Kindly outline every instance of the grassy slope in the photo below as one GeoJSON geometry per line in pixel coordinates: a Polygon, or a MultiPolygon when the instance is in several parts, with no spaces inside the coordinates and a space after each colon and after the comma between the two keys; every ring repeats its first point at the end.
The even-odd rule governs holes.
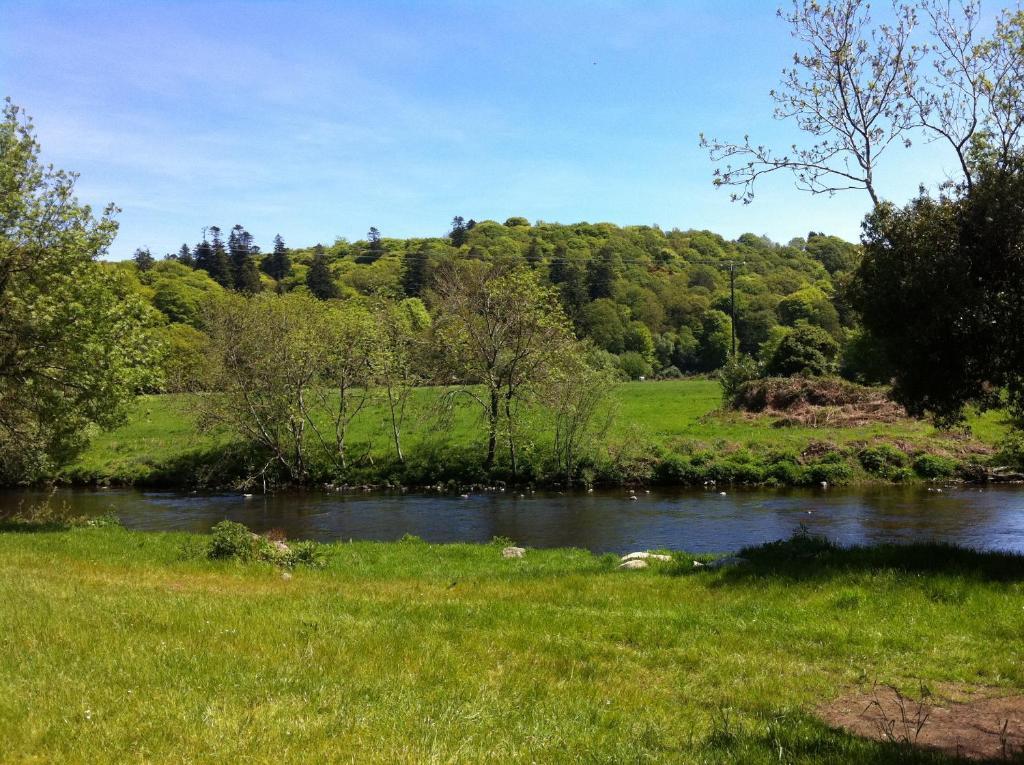
{"type": "Polygon", "coordinates": [[[722,572],[614,571],[614,561],[573,550],[530,550],[524,560],[502,560],[496,546],[358,543],[328,546],[325,570],[298,569],[290,581],[270,566],[205,561],[198,536],[134,533],[115,528],[0,534],[0,761],[374,762],[871,762],[944,761],[831,732],[809,714],[816,704],[857,683],[879,680],[916,692],[919,682],[977,684],[1024,691],[1024,560],[997,556],[970,557],[970,571],[954,571],[955,554],[923,549],[922,556],[947,570],[900,572],[881,551],[792,559],[775,551],[747,569],[722,572]]]}
{"type": "MultiPolygon", "coordinates": [[[[678,449],[689,444],[720,451],[737,447],[802,449],[812,440],[828,440],[840,445],[879,438],[905,441],[928,451],[959,448],[925,422],[913,421],[856,428],[773,428],[770,419],[748,419],[738,415],[715,413],[722,403],[718,383],[707,379],[623,384],[614,392],[614,418],[605,443],[613,449],[643,444],[678,449]]],[[[227,442],[224,438],[196,433],[188,408],[187,396],[142,396],[136,404],[129,423],[115,432],[98,434],[92,445],[66,473],[74,480],[144,481],[156,472],[165,472],[178,461],[185,466],[214,457],[227,442]]],[[[415,455],[417,450],[431,444],[478,448],[482,458],[483,435],[479,414],[463,399],[447,429],[440,433],[428,426],[439,394],[434,388],[414,391],[404,443],[407,453],[415,455]]],[[[383,424],[384,411],[378,407],[369,409],[355,421],[351,435],[351,454],[359,454],[369,450],[379,458],[391,454],[387,431],[383,424]]],[[[976,436],[989,444],[1006,430],[997,412],[971,421],[976,436]]],[[[538,434],[537,445],[547,444],[549,437],[543,418],[529,424],[538,434]]]]}

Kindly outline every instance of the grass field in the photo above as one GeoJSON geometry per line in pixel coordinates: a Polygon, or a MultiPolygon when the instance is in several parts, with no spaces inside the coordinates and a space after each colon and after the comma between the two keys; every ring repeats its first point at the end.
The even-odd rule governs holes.
{"type": "MultiPolygon", "coordinates": [[[[707,453],[711,460],[734,454],[736,464],[763,464],[768,452],[800,455],[812,442],[825,442],[847,452],[844,457],[854,479],[870,478],[860,472],[851,445],[878,442],[896,443],[904,450],[957,455],[973,443],[938,432],[927,422],[915,420],[853,428],[774,427],[772,418],[753,418],[721,411],[720,386],[709,379],[621,384],[613,393],[611,425],[601,444],[592,445],[597,481],[655,480],[654,465],[667,454],[707,453]]],[[[230,445],[229,437],[199,433],[194,426],[187,395],[141,396],[133,409],[129,423],[116,431],[97,434],[90,448],[63,475],[75,482],[163,483],[194,483],[200,467],[215,469],[230,445]]],[[[444,428],[438,428],[434,415],[440,391],[426,388],[414,391],[403,445],[411,463],[396,471],[382,407],[370,407],[353,423],[350,453],[375,458],[346,478],[350,482],[379,482],[395,475],[400,482],[421,483],[447,479],[472,480],[484,454],[484,431],[478,414],[464,399],[444,428]]],[[[551,437],[549,426],[541,414],[528,417],[522,448],[528,477],[531,458],[534,462],[533,478],[541,476],[543,459],[551,437]]],[[[976,442],[992,444],[1006,431],[999,412],[970,420],[976,442]]],[[[703,465],[696,478],[718,474],[703,465]]],[[[728,470],[720,478],[730,480],[728,470]]]]}
{"type": "Polygon", "coordinates": [[[807,539],[748,552],[752,565],[731,570],[695,572],[688,559],[643,571],[615,570],[616,560],[575,550],[530,550],[522,560],[503,560],[498,546],[357,543],[324,546],[323,569],[297,568],[289,579],[271,565],[206,560],[202,536],[127,532],[119,528],[0,531],[0,762],[600,762],[946,762],[941,756],[863,740],[830,729],[813,716],[814,707],[852,687],[887,681],[915,694],[921,688],[983,688],[987,694],[1024,691],[1024,559],[924,547],[837,552],[807,539]]]}

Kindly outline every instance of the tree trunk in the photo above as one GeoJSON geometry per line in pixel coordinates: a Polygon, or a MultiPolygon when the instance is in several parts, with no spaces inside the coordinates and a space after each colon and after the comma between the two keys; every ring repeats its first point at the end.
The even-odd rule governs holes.
{"type": "Polygon", "coordinates": [[[508,442],[511,466],[511,472],[514,480],[517,475],[517,462],[511,408],[511,393],[508,393],[505,398],[505,413],[508,430],[508,442]]]}
{"type": "Polygon", "coordinates": [[[499,393],[496,387],[490,390],[490,404],[488,416],[488,443],[487,454],[484,467],[489,470],[494,465],[496,450],[498,422],[499,421],[500,409],[499,393]]]}

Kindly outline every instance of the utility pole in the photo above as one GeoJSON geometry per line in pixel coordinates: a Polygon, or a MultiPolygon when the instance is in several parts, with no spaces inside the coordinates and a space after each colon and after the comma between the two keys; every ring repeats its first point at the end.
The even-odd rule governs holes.
{"type": "Polygon", "coordinates": [[[735,291],[735,281],[736,261],[729,261],[730,282],[731,304],[731,337],[732,341],[731,352],[733,359],[736,355],[736,314],[735,291]]]}

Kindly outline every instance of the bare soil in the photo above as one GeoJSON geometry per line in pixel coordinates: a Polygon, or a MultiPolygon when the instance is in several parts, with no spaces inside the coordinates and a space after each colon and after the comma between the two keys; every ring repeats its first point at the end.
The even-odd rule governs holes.
{"type": "Polygon", "coordinates": [[[1024,695],[996,695],[999,689],[981,688],[946,687],[935,693],[917,694],[912,698],[888,686],[876,686],[870,689],[858,689],[819,708],[816,713],[827,724],[867,738],[910,746],[934,749],[956,757],[983,762],[1024,762],[1024,695]]]}

